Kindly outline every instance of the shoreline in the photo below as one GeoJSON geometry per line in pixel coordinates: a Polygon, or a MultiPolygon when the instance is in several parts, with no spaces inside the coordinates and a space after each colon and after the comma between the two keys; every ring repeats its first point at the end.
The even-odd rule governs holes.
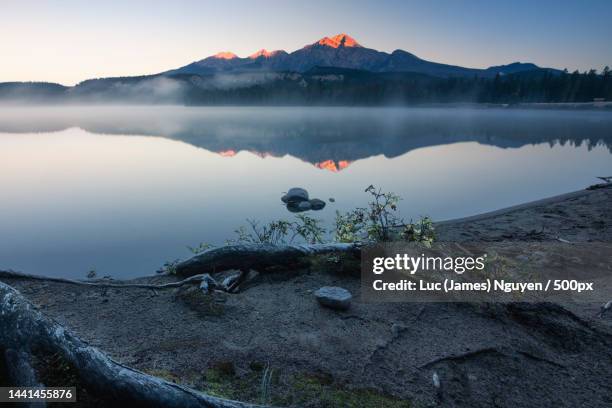
{"type": "MultiPolygon", "coordinates": [[[[602,183],[593,185],[587,188],[544,198],[531,201],[473,215],[434,222],[436,231],[443,230],[442,241],[448,241],[455,236],[446,236],[452,229],[461,227],[466,224],[471,223],[475,223],[503,217],[515,212],[528,211],[543,207],[550,206],[569,200],[573,200],[591,195],[593,191],[601,189],[608,189],[612,190],[612,183],[602,183]],[[590,188],[598,187],[594,189],[590,188]]],[[[158,273],[153,274],[144,275],[126,279],[114,278],[110,278],[110,282],[120,283],[139,282],[150,279],[163,277],[158,273]]],[[[58,281],[65,278],[60,278],[43,275],[32,275],[26,272],[16,271],[18,273],[23,275],[25,280],[29,275],[51,280],[58,279],[58,281]]],[[[77,280],[95,282],[94,280],[75,279],[77,280]]],[[[463,237],[459,241],[466,241],[463,237]]],[[[554,240],[559,237],[553,237],[554,240]]],[[[3,270],[1,264],[0,270],[3,270]]]]}
{"type": "MultiPolygon", "coordinates": [[[[448,225],[472,221],[478,221],[507,214],[516,211],[528,209],[538,206],[545,205],[549,205],[569,199],[580,197],[588,195],[591,190],[587,189],[577,190],[572,192],[560,194],[527,202],[506,207],[469,216],[450,219],[436,222],[436,225],[448,225]]],[[[612,188],[612,182],[610,186],[602,188],[612,188]]]]}
{"type": "Polygon", "coordinates": [[[437,103],[393,104],[353,104],[349,105],[343,104],[230,104],[186,104],[140,103],[115,101],[111,102],[72,102],[68,101],[53,103],[37,103],[33,102],[23,103],[0,101],[0,109],[47,108],[72,108],[76,107],[91,108],[107,107],[166,108],[314,108],[377,109],[422,109],[443,108],[468,109],[497,109],[520,110],[587,110],[612,112],[612,101],[594,102],[536,102],[502,103],[489,103],[459,102],[437,103]]]}

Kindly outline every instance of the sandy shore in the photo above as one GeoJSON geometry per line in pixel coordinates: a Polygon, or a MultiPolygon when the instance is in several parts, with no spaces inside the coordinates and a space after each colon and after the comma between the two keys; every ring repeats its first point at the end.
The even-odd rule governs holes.
{"type": "MultiPolygon", "coordinates": [[[[324,285],[343,286],[358,295],[360,281],[353,275],[321,267],[270,278],[237,295],[221,294],[205,299],[191,288],[166,290],[89,288],[56,283],[4,279],[20,291],[43,311],[118,360],[132,367],[226,397],[260,403],[262,374],[266,366],[273,370],[270,403],[279,406],[314,407],[344,406],[401,407],[407,406],[496,407],[536,406],[545,407],[612,407],[612,313],[602,319],[595,317],[599,305],[586,305],[570,310],[553,305],[427,304],[407,303],[381,304],[364,303],[357,296],[349,312],[337,312],[319,307],[312,292],[324,285]],[[442,383],[440,390],[431,385],[434,371],[442,383]]],[[[572,242],[612,242],[612,188],[581,191],[486,214],[436,224],[440,241],[481,241],[501,246],[516,241],[542,242],[562,240],[572,242]]],[[[171,278],[156,277],[139,279],[160,282],[171,278]]]]}

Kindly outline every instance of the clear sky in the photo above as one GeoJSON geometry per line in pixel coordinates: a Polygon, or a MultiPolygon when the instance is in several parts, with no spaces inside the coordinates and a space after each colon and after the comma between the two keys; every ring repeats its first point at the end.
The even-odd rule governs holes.
{"type": "Polygon", "coordinates": [[[178,67],[221,51],[231,51],[244,57],[261,48],[292,51],[321,38],[343,32],[352,36],[364,46],[385,51],[401,48],[428,60],[471,67],[484,67],[518,61],[535,63],[541,66],[584,70],[612,65],[612,0],[552,1],[548,0],[476,1],[465,0],[379,1],[345,0],[269,1],[127,0],[120,1],[30,0],[0,0],[0,81],[51,81],[71,85],[88,78],[108,76],[151,74],[178,67]]]}

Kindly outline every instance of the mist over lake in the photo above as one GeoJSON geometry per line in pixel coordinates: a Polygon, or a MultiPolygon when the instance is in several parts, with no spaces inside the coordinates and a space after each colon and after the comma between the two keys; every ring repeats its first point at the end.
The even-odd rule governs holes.
{"type": "Polygon", "coordinates": [[[406,220],[429,214],[435,221],[471,215],[579,189],[596,182],[595,176],[612,176],[612,116],[609,112],[534,110],[431,108],[270,108],[94,107],[0,108],[0,257],[3,267],[30,273],[83,278],[93,268],[98,274],[124,278],[154,273],[166,261],[189,256],[188,245],[224,243],[247,218],[266,221],[293,218],[279,200],[290,187],[303,187],[328,203],[324,210],[308,214],[326,221],[328,227],[336,212],[367,204],[365,189],[370,183],[404,197],[399,206],[406,220]]]}

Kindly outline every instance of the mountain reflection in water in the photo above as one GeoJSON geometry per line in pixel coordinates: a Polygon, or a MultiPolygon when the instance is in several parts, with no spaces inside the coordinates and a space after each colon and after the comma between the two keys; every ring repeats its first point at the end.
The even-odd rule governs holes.
{"type": "Polygon", "coordinates": [[[66,108],[32,108],[0,109],[0,132],[49,132],[78,127],[92,133],[105,134],[158,136],[181,141],[231,158],[241,151],[248,151],[262,157],[281,157],[289,155],[308,162],[320,168],[336,172],[348,167],[352,162],[381,154],[388,158],[394,158],[417,148],[471,141],[503,148],[516,148],[530,144],[586,144],[588,148],[602,143],[612,150],[612,113],[593,111],[435,108],[261,108],[229,107],[207,108],[166,107],[70,107],[66,108]]]}

